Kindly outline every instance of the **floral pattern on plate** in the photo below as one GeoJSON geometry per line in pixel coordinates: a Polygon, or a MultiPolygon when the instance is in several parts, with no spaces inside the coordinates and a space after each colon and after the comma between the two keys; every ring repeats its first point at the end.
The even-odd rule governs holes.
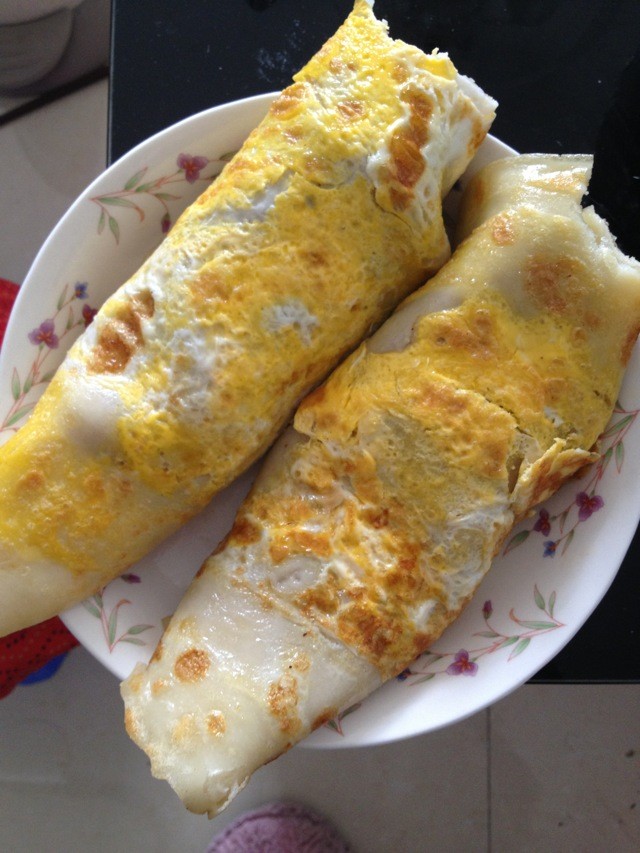
{"type": "Polygon", "coordinates": [[[146,213],[143,203],[148,202],[160,209],[161,215],[159,222],[161,233],[165,234],[170,230],[172,223],[169,202],[179,201],[182,197],[174,191],[169,192],[167,188],[186,182],[192,184],[198,181],[209,183],[216,177],[224,164],[233,157],[233,152],[229,152],[212,159],[206,156],[180,153],[176,159],[176,169],[171,173],[149,180],[149,167],[145,166],[135,172],[125,183],[122,189],[93,196],[90,199],[100,210],[96,233],[103,234],[106,224],[116,243],[120,242],[120,223],[116,215],[117,211],[128,210],[136,213],[141,224],[145,219],[146,213]],[[214,171],[206,176],[202,174],[213,163],[214,171]]]}
{"type": "Polygon", "coordinates": [[[11,403],[0,424],[0,433],[7,431],[15,432],[30,413],[40,395],[55,373],[55,367],[49,369],[50,354],[60,348],[66,351],[72,342],[92,321],[97,311],[88,303],[88,284],[84,282],[76,282],[73,288],[65,284],[56,302],[55,310],[27,334],[28,342],[37,349],[23,379],[18,368],[14,365],[11,376],[11,403]]]}

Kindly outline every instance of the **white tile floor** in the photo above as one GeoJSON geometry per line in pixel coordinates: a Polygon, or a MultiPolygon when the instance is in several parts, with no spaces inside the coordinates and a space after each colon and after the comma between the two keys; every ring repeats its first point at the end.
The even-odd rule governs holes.
{"type": "MultiPolygon", "coordinates": [[[[76,649],[51,681],[20,687],[0,704],[0,852],[29,853],[45,849],[61,853],[120,851],[167,853],[203,850],[211,835],[242,811],[272,799],[292,796],[330,815],[359,853],[424,853],[560,851],[624,853],[640,850],[640,686],[527,686],[493,708],[451,728],[413,740],[372,749],[329,752],[297,748],[260,772],[227,812],[213,823],[187,813],[166,785],[150,778],[145,757],[125,736],[117,681],[82,649],[76,649]]],[[[22,281],[41,242],[75,196],[105,165],[107,83],[93,86],[0,129],[0,276],[22,281]]]]}

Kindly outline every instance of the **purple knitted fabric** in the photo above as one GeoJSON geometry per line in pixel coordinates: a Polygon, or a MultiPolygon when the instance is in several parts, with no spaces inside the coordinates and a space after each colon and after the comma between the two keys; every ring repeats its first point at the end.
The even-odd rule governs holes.
{"type": "Polygon", "coordinates": [[[234,821],[221,833],[213,838],[205,853],[349,853],[350,847],[327,820],[314,811],[296,803],[274,803],[247,813],[234,821]]]}

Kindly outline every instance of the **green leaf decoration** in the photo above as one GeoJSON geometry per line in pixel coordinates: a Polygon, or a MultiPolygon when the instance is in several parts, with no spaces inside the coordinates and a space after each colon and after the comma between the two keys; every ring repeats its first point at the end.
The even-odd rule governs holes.
{"type": "Polygon", "coordinates": [[[73,311],[71,307],[69,307],[69,309],[66,326],[65,330],[68,331],[73,327],[74,323],[74,316],[73,311]]]}
{"type": "Polygon", "coordinates": [[[496,632],[492,631],[482,631],[480,632],[475,632],[474,636],[493,639],[499,636],[496,632]]]}
{"type": "Polygon", "coordinates": [[[110,229],[117,243],[119,243],[120,232],[118,223],[113,216],[109,216],[108,220],[110,229]]]}
{"type": "Polygon", "coordinates": [[[113,197],[111,198],[103,198],[102,200],[104,204],[112,206],[121,207],[134,210],[138,215],[141,222],[144,220],[145,216],[144,210],[138,205],[128,199],[117,197],[113,197]]]}
{"type": "Polygon", "coordinates": [[[180,196],[173,194],[165,192],[159,192],[151,194],[156,198],[163,201],[168,201],[179,200],[180,196]]]}
{"type": "Polygon", "coordinates": [[[125,190],[130,190],[138,184],[142,179],[147,171],[148,167],[143,167],[130,178],[126,183],[124,187],[125,190]]]}
{"type": "Polygon", "coordinates": [[[534,585],[534,598],[536,606],[541,610],[546,611],[546,606],[544,598],[538,589],[537,585],[534,585]]]}
{"type": "Polygon", "coordinates": [[[551,594],[549,600],[549,611],[548,611],[551,617],[555,616],[554,615],[554,611],[556,602],[556,591],[554,590],[551,594]]]}
{"type": "Polygon", "coordinates": [[[135,637],[123,636],[120,641],[122,642],[131,644],[139,646],[145,646],[147,642],[135,637]]]}
{"type": "Polygon", "coordinates": [[[516,643],[521,638],[517,635],[506,638],[500,645],[501,648],[505,648],[516,643]]]}
{"type": "Polygon", "coordinates": [[[563,532],[566,521],[570,511],[571,507],[562,512],[559,518],[559,527],[561,532],[563,532]]]}
{"type": "Polygon", "coordinates": [[[157,187],[158,181],[151,181],[141,185],[136,188],[135,193],[146,193],[153,189],[156,185],[157,187]]]}
{"type": "Polygon", "coordinates": [[[520,620],[519,624],[527,628],[537,630],[546,630],[559,627],[555,622],[545,621],[536,621],[520,620]]]}
{"type": "Polygon", "coordinates": [[[562,549],[561,554],[565,553],[570,545],[574,537],[575,533],[575,528],[569,532],[566,538],[562,549]]]}
{"type": "Polygon", "coordinates": [[[110,615],[108,623],[108,639],[109,645],[113,645],[115,638],[116,631],[117,625],[118,611],[118,607],[114,607],[110,615]]]}
{"type": "Polygon", "coordinates": [[[119,197],[101,197],[101,202],[106,205],[113,206],[123,207],[131,209],[138,209],[137,205],[133,202],[127,199],[119,197]]]}
{"type": "Polygon", "coordinates": [[[57,309],[60,310],[63,306],[66,300],[66,296],[68,288],[68,284],[65,285],[58,299],[57,304],[57,309]]]}
{"type": "Polygon", "coordinates": [[[102,610],[104,606],[102,593],[98,591],[93,597],[93,599],[98,607],[102,610]]]}
{"type": "Polygon", "coordinates": [[[511,653],[508,659],[511,660],[524,652],[528,646],[530,642],[531,638],[527,637],[520,640],[511,653]]]}
{"type": "Polygon", "coordinates": [[[237,151],[233,150],[235,151],[226,152],[218,156],[218,161],[228,162],[234,157],[237,152],[237,151]]]}
{"type": "Polygon", "coordinates": [[[32,386],[33,382],[33,374],[31,371],[25,381],[23,389],[23,394],[26,395],[30,390],[32,386]]]}
{"type": "Polygon", "coordinates": [[[42,382],[50,382],[53,378],[57,370],[53,369],[44,374],[39,381],[42,382]]]}
{"type": "Polygon", "coordinates": [[[9,419],[5,422],[5,427],[9,427],[13,425],[19,421],[31,411],[36,403],[32,403],[21,407],[13,413],[9,419]]]}
{"type": "Polygon", "coordinates": [[[624,446],[622,441],[619,441],[615,446],[615,456],[616,466],[618,473],[620,473],[624,462],[624,446]]]}
{"type": "Polygon", "coordinates": [[[619,421],[611,426],[602,434],[601,438],[607,438],[612,436],[618,433],[626,427],[633,419],[633,415],[628,414],[619,421]]]}
{"type": "Polygon", "coordinates": [[[101,614],[100,610],[92,600],[86,600],[81,603],[90,614],[99,619],[101,618],[101,614]]]}
{"type": "Polygon", "coordinates": [[[103,232],[106,221],[106,217],[105,210],[101,208],[101,212],[98,224],[98,235],[99,235],[103,232]]]}
{"type": "Polygon", "coordinates": [[[12,374],[11,385],[11,389],[13,398],[17,401],[21,395],[21,384],[20,380],[19,375],[15,367],[12,374]]]}
{"type": "Polygon", "coordinates": [[[505,548],[503,553],[506,554],[523,543],[528,538],[530,534],[530,530],[522,530],[511,538],[507,544],[505,548]]]}
{"type": "Polygon", "coordinates": [[[131,635],[134,634],[139,634],[154,627],[150,624],[139,624],[133,626],[128,629],[127,634],[131,635]]]}

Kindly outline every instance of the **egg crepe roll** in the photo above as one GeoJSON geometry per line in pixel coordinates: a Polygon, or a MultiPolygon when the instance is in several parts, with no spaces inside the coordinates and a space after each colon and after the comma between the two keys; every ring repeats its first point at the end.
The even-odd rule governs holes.
{"type": "Polygon", "coordinates": [[[446,55],[425,53],[390,37],[367,3],[358,1],[346,22],[273,103],[268,115],[210,188],[186,210],[161,246],[104,306],[70,352],[26,425],[0,450],[0,636],[58,613],[106,584],[191,517],[265,451],[292,414],[300,399],[450,253],[442,217],[441,199],[471,160],[493,119],[495,102],[457,71],[446,55]]]}
{"type": "Polygon", "coordinates": [[[392,317],[299,406],[293,425],[274,446],[226,541],[205,564],[182,600],[147,668],[140,665],[122,685],[127,732],[149,755],[153,774],[168,780],[190,810],[215,815],[244,785],[253,771],[403,670],[439,636],[467,604],[515,521],[596,455],[593,448],[609,418],[640,323],[640,264],[619,252],[605,222],[580,206],[592,163],[589,157],[526,156],[497,162],[478,175],[464,199],[461,222],[477,226],[431,282],[406,300],[392,317]]]}

